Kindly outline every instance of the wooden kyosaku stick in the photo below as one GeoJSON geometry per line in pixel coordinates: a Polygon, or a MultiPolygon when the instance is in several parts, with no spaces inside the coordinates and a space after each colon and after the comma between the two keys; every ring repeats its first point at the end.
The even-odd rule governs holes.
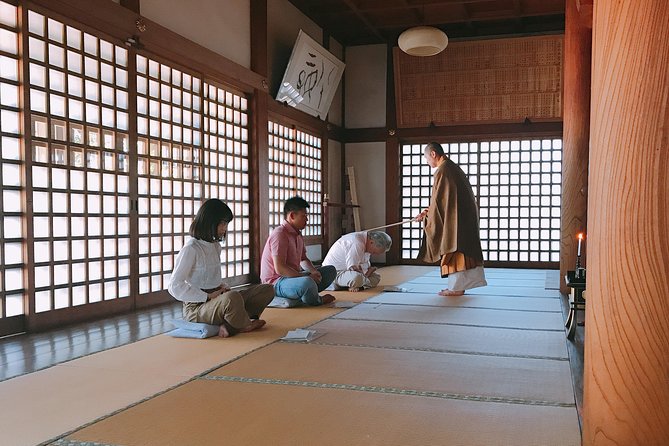
{"type": "Polygon", "coordinates": [[[416,221],[415,217],[413,218],[394,223],[373,228],[364,230],[365,231],[369,231],[381,229],[396,226],[414,222],[416,221]]]}

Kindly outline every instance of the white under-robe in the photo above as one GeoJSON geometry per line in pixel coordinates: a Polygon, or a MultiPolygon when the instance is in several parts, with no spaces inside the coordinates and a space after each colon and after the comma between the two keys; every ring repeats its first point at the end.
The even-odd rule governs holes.
{"type": "Polygon", "coordinates": [[[455,291],[459,291],[486,286],[487,282],[485,278],[484,267],[479,266],[474,268],[458,272],[452,273],[448,275],[448,289],[455,291]]]}

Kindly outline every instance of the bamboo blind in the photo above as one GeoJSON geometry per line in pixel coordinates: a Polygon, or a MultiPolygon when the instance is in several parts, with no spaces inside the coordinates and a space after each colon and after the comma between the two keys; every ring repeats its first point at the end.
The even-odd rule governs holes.
{"type": "Polygon", "coordinates": [[[433,57],[421,57],[409,56],[395,47],[394,51],[395,83],[397,101],[398,127],[420,127],[458,123],[518,122],[526,119],[550,121],[561,120],[562,112],[562,83],[563,35],[542,36],[475,41],[452,42],[445,51],[433,57]]]}

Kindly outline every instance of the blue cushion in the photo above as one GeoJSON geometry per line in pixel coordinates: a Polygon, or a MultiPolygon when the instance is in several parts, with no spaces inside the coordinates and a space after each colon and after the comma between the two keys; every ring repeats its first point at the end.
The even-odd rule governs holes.
{"type": "Polygon", "coordinates": [[[201,323],[192,322],[176,319],[171,321],[176,328],[172,331],[165,333],[173,337],[194,338],[202,339],[218,335],[220,326],[201,323]]]}
{"type": "Polygon", "coordinates": [[[277,308],[290,308],[304,305],[300,299],[290,299],[282,297],[275,296],[273,300],[268,304],[268,307],[277,308]]]}

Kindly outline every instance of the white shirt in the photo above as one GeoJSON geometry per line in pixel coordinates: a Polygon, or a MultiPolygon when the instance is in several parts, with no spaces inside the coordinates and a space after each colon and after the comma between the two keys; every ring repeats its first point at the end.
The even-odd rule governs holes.
{"type": "Polygon", "coordinates": [[[347,234],[338,239],[332,246],[328,252],[322,264],[335,266],[337,271],[343,271],[348,270],[353,266],[359,265],[365,273],[370,266],[370,258],[371,254],[365,251],[367,239],[367,231],[360,231],[347,234]]]}
{"type": "Polygon", "coordinates": [[[184,302],[206,302],[208,294],[201,289],[213,289],[222,284],[222,277],[220,256],[222,248],[219,242],[209,242],[192,238],[189,238],[177,256],[168,289],[169,293],[178,300],[184,302]]]}

